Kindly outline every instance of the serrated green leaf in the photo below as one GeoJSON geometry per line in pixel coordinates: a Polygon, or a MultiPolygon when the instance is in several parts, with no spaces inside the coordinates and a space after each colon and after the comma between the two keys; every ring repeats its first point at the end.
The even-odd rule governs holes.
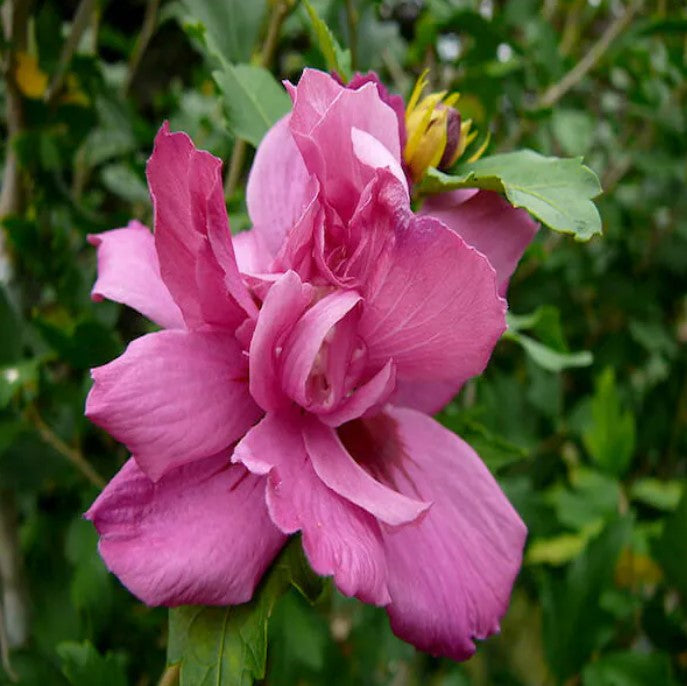
{"type": "Polygon", "coordinates": [[[350,51],[342,49],[332,32],[326,24],[321,18],[308,0],[304,0],[304,4],[317,39],[320,50],[324,56],[327,69],[331,72],[337,72],[344,81],[349,81],[351,73],[351,58],[350,51]]]}
{"type": "Polygon", "coordinates": [[[100,686],[126,686],[127,682],[124,667],[124,660],[120,654],[108,653],[102,657],[88,640],[82,643],[70,642],[63,642],[57,646],[57,652],[61,660],[63,673],[72,686],[92,686],[96,683],[100,686]]]}
{"type": "Polygon", "coordinates": [[[222,61],[222,68],[212,73],[223,95],[229,127],[235,136],[248,142],[257,147],[265,134],[278,120],[290,110],[291,102],[286,92],[269,71],[261,67],[244,64],[235,65],[222,61]]]}
{"type": "Polygon", "coordinates": [[[596,390],[591,402],[592,424],[583,435],[583,441],[587,450],[594,461],[601,469],[613,475],[620,476],[627,470],[634,452],[636,431],[634,417],[629,410],[623,412],[615,382],[615,374],[611,368],[607,368],[596,382],[596,390]]]}
{"type": "Polygon", "coordinates": [[[473,163],[462,166],[456,175],[450,175],[431,168],[420,186],[420,193],[437,193],[462,188],[479,188],[504,193],[512,206],[524,208],[540,221],[554,230],[574,235],[577,240],[585,241],[602,231],[600,215],[592,199],[598,196],[602,191],[596,174],[582,163],[581,158],[565,159],[543,156],[530,150],[522,150],[483,158],[473,163]]]}
{"type": "Polygon", "coordinates": [[[227,607],[202,607],[188,606],[171,609],[169,615],[168,663],[180,663],[180,686],[248,686],[265,675],[268,621],[277,600],[292,585],[315,599],[322,585],[304,560],[300,540],[295,538],[285,549],[273,565],[249,603],[227,607]]]}

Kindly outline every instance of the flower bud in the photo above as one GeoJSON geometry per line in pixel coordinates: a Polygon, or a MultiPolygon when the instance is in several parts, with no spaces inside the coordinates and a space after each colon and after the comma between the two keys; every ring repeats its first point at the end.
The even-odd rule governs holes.
{"type": "Polygon", "coordinates": [[[462,121],[460,113],[454,106],[460,97],[458,93],[453,93],[446,98],[446,90],[430,94],[419,100],[422,92],[427,84],[427,70],[418,79],[406,109],[405,117],[407,134],[407,141],[404,151],[404,160],[414,182],[419,182],[431,166],[447,171],[464,152],[469,143],[476,137],[477,133],[471,130],[471,120],[462,121]]]}

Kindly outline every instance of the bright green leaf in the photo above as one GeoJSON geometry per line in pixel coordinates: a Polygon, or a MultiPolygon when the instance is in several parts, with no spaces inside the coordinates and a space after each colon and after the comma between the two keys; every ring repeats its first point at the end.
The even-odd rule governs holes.
{"type": "Polygon", "coordinates": [[[286,92],[269,71],[261,67],[245,64],[233,65],[227,62],[222,62],[222,68],[212,73],[223,95],[230,129],[236,137],[247,141],[257,147],[265,134],[278,120],[290,110],[291,102],[286,92]]]}
{"type": "Polygon", "coordinates": [[[577,240],[586,240],[601,232],[601,221],[597,208],[591,200],[601,194],[601,188],[597,177],[593,171],[582,164],[581,158],[564,159],[543,156],[530,150],[522,150],[483,158],[473,163],[462,166],[457,175],[449,175],[434,169],[429,170],[420,188],[422,193],[437,193],[462,188],[480,188],[504,193],[512,206],[524,208],[544,224],[559,232],[573,234],[577,240]]]}
{"type": "Polygon", "coordinates": [[[597,380],[595,392],[591,402],[592,424],[583,435],[584,444],[595,463],[603,470],[613,475],[620,476],[627,470],[634,452],[636,431],[634,417],[629,410],[623,411],[615,382],[615,375],[612,369],[608,367],[597,380]]]}
{"type": "Polygon", "coordinates": [[[667,511],[673,511],[678,506],[683,489],[681,483],[675,480],[665,481],[650,477],[647,477],[636,480],[632,485],[630,492],[632,499],[649,505],[657,509],[667,511]]]}
{"type": "Polygon", "coordinates": [[[350,78],[351,70],[351,58],[350,51],[342,49],[332,32],[326,24],[321,18],[308,0],[303,0],[320,49],[325,59],[327,69],[331,72],[337,72],[346,82],[350,78]]]}

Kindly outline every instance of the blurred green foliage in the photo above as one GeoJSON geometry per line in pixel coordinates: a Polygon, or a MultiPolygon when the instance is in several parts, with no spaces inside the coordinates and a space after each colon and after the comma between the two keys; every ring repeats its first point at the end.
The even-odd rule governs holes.
{"type": "Polygon", "coordinates": [[[477,448],[527,523],[530,533],[524,566],[500,635],[481,645],[475,658],[462,666],[421,654],[392,636],[383,611],[340,597],[328,586],[313,607],[294,589],[276,603],[269,629],[267,684],[431,684],[436,686],[539,685],[625,686],[686,683],[687,670],[687,355],[687,11],[679,1],[311,0],[311,8],[334,33],[314,28],[305,5],[292,1],[189,0],[141,1],[3,0],[5,78],[0,84],[4,165],[0,212],[0,559],[4,638],[13,648],[2,660],[0,684],[155,684],[165,666],[167,612],[143,607],[108,574],[96,552],[96,534],[79,516],[126,458],[125,450],[82,418],[90,367],[107,362],[150,326],[140,316],[115,304],[90,302],[96,257],[85,236],[152,216],[143,171],[155,132],[164,119],[236,168],[226,186],[233,231],[248,227],[242,188],[253,149],[235,141],[236,134],[253,145],[288,102],[276,86],[279,78],[297,79],[300,69],[350,59],[354,70],[377,69],[392,89],[406,96],[422,69],[429,66],[434,87],[461,91],[460,111],[492,136],[489,154],[529,147],[544,155],[584,156],[606,191],[599,203],[605,235],[584,244],[542,229],[512,280],[510,327],[484,376],[469,383],[440,419],[477,448]],[[234,103],[251,102],[259,116],[234,103]]]}

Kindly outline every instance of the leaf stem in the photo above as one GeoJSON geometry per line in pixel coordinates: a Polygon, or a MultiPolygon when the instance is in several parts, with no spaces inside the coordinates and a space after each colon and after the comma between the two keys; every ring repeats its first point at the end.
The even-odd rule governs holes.
{"type": "Polygon", "coordinates": [[[167,667],[163,673],[158,683],[158,686],[177,686],[180,681],[180,664],[174,664],[167,667]]]}
{"type": "Polygon", "coordinates": [[[160,0],[148,0],[147,2],[142,26],[131,55],[129,61],[127,73],[121,92],[122,96],[126,96],[130,89],[143,56],[153,35],[157,25],[157,20],[160,0]]]}
{"type": "Polygon", "coordinates": [[[345,0],[346,13],[347,17],[349,46],[351,58],[351,71],[355,72],[357,68],[357,28],[359,16],[354,0],[345,0]]]}
{"type": "MultiPolygon", "coordinates": [[[[278,0],[271,12],[266,34],[259,60],[259,65],[269,69],[276,52],[280,32],[283,22],[295,5],[294,0],[278,0]]],[[[224,188],[225,198],[229,199],[233,196],[239,181],[246,153],[246,141],[236,138],[229,164],[224,188]]]]}
{"type": "Polygon", "coordinates": [[[92,466],[85,458],[80,450],[65,443],[43,419],[37,409],[34,405],[30,405],[26,410],[26,417],[34,426],[45,443],[49,445],[73,464],[86,478],[90,483],[100,489],[104,488],[106,481],[92,466]]]}
{"type": "Polygon", "coordinates": [[[586,53],[579,62],[556,83],[549,87],[539,99],[534,109],[542,109],[551,107],[572,88],[583,79],[586,74],[595,66],[604,55],[612,43],[628,25],[639,3],[634,0],[627,7],[624,13],[611,22],[599,39],[586,53]]]}
{"type": "Polygon", "coordinates": [[[78,46],[80,39],[88,25],[95,6],[94,0],[81,0],[74,17],[70,33],[64,44],[60,55],[58,64],[48,88],[45,93],[44,99],[48,103],[52,102],[61,89],[71,60],[78,46]]]}

